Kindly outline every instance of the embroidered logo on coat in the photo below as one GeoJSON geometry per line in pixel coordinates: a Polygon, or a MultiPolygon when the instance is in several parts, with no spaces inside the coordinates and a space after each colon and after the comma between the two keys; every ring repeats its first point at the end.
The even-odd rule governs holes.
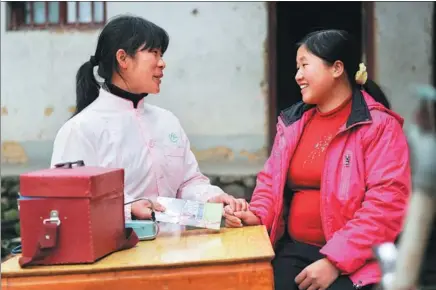
{"type": "Polygon", "coordinates": [[[343,167],[341,170],[340,188],[339,191],[338,196],[341,201],[348,201],[349,197],[349,190],[351,182],[352,169],[351,168],[352,164],[351,164],[353,157],[353,153],[351,150],[347,150],[343,156],[343,167]]]}
{"type": "Polygon", "coordinates": [[[349,167],[350,166],[351,158],[351,154],[347,153],[346,155],[345,153],[344,160],[344,165],[345,167],[349,167]]]}
{"type": "Polygon", "coordinates": [[[177,135],[175,135],[177,134],[173,132],[169,134],[169,138],[172,143],[177,143],[178,139],[179,139],[177,135]]]}

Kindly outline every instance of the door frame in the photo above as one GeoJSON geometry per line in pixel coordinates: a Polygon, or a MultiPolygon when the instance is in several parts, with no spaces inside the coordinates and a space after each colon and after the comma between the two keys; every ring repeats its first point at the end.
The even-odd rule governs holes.
{"type": "Polygon", "coordinates": [[[268,25],[267,30],[267,37],[268,65],[267,69],[268,89],[267,103],[268,109],[268,129],[267,136],[268,134],[267,142],[268,152],[270,153],[272,148],[276,132],[276,125],[277,95],[277,6],[275,1],[270,1],[272,2],[267,2],[267,21],[268,25]]]}

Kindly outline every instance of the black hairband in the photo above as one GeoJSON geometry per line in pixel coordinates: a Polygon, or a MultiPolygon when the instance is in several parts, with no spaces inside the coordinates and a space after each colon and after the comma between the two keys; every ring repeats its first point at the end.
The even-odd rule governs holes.
{"type": "Polygon", "coordinates": [[[91,56],[89,62],[90,62],[92,66],[97,66],[98,65],[98,61],[96,60],[95,56],[91,56]]]}

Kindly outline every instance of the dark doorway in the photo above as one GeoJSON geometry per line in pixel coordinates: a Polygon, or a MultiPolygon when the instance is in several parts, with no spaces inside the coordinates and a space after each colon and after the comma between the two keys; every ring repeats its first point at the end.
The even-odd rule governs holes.
{"type": "Polygon", "coordinates": [[[355,36],[360,42],[359,46],[363,51],[362,44],[362,40],[364,32],[362,28],[363,13],[364,11],[362,2],[275,2],[269,6],[269,36],[270,68],[269,72],[270,88],[270,141],[274,139],[276,121],[280,111],[292,105],[301,100],[301,95],[300,90],[294,79],[296,71],[296,43],[302,39],[307,33],[317,30],[324,29],[342,29],[346,30],[355,36]]]}

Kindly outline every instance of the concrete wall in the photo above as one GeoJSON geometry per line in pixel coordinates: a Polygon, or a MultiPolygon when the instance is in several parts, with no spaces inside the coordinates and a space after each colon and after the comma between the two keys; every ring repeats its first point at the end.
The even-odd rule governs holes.
{"type": "Polygon", "coordinates": [[[433,22],[432,18],[434,6],[434,2],[375,2],[376,46],[377,79],[391,101],[394,109],[404,117],[407,125],[413,120],[413,110],[417,103],[410,93],[410,86],[418,84],[432,84],[432,60],[435,48],[432,48],[433,22]]]}
{"type": "MultiPolygon", "coordinates": [[[[265,40],[267,36],[266,5],[261,2],[181,3],[135,2],[106,2],[108,18],[124,13],[133,13],[146,18],[165,28],[171,37],[170,45],[165,57],[167,65],[160,95],[147,97],[147,101],[169,109],[177,115],[191,139],[192,146],[201,159],[227,159],[251,156],[247,153],[240,155],[241,150],[258,153],[266,144],[266,119],[265,88],[261,85],[265,80],[264,57],[265,40]]],[[[51,152],[52,142],[58,129],[70,115],[70,111],[75,101],[75,74],[79,66],[88,59],[94,52],[99,31],[5,31],[6,2],[1,2],[1,92],[2,118],[1,123],[2,153],[10,157],[3,162],[32,162],[37,159],[41,162],[47,162],[51,152]]]]}

